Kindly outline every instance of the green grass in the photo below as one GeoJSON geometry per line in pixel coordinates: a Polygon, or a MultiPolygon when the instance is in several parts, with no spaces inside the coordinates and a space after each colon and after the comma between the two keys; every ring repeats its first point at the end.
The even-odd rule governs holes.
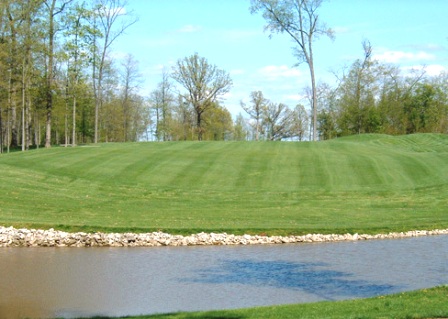
{"type": "Polygon", "coordinates": [[[381,319],[379,318],[411,319],[448,318],[448,286],[434,288],[366,299],[335,302],[324,302],[305,304],[278,306],[264,307],[234,310],[190,313],[178,313],[136,317],[125,317],[129,319],[233,319],[317,319],[381,319]]]}
{"type": "Polygon", "coordinates": [[[211,232],[284,234],[360,232],[371,233],[420,229],[448,228],[448,135],[419,134],[406,136],[364,135],[317,143],[263,142],[184,142],[109,144],[87,147],[43,149],[0,155],[0,225],[20,227],[36,227],[91,231],[162,231],[186,234],[203,231],[211,232]]]}

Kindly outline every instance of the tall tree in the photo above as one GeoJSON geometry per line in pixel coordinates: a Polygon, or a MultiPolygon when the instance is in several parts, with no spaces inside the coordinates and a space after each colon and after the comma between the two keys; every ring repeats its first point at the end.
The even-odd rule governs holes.
{"type": "Polygon", "coordinates": [[[321,35],[326,35],[333,39],[333,31],[320,22],[318,12],[323,0],[251,0],[251,13],[261,12],[268,24],[264,27],[272,33],[287,33],[293,40],[297,46],[295,53],[299,60],[299,64],[304,62],[308,65],[310,73],[312,92],[313,128],[313,140],[317,140],[316,127],[317,129],[317,93],[315,75],[313,48],[313,43],[316,38],[321,35]]]}
{"type": "Polygon", "coordinates": [[[259,140],[261,125],[263,110],[268,106],[269,102],[263,95],[262,91],[253,91],[250,95],[250,100],[251,104],[247,105],[241,101],[241,106],[245,112],[249,115],[251,119],[255,121],[254,125],[256,134],[255,135],[255,140],[257,141],[259,140]]]}
{"type": "Polygon", "coordinates": [[[4,142],[4,129],[3,110],[3,106],[7,98],[7,76],[8,72],[7,63],[8,52],[7,39],[6,32],[7,34],[7,9],[8,1],[2,1],[0,4],[0,75],[1,73],[0,80],[0,154],[3,153],[4,142]]]}
{"type": "Polygon", "coordinates": [[[19,85],[22,77],[20,70],[21,69],[19,36],[18,26],[19,26],[21,19],[21,9],[17,3],[9,2],[6,8],[6,13],[8,21],[8,56],[7,60],[8,76],[8,99],[7,106],[8,104],[7,119],[7,142],[8,152],[10,147],[14,148],[18,147],[18,131],[17,114],[19,85]]]}
{"type": "Polygon", "coordinates": [[[209,64],[207,60],[196,53],[194,55],[178,60],[176,64],[173,68],[173,72],[172,77],[184,87],[188,92],[184,97],[193,107],[195,111],[197,128],[198,140],[202,140],[203,132],[202,117],[204,112],[208,110],[219,97],[227,93],[232,85],[232,81],[229,76],[224,70],[218,69],[215,65],[209,64]]]}
{"type": "Polygon", "coordinates": [[[159,83],[156,90],[151,93],[150,99],[156,118],[156,124],[155,135],[158,141],[162,140],[164,141],[168,140],[170,130],[168,125],[171,115],[172,104],[173,104],[175,99],[172,90],[172,84],[169,80],[169,74],[164,70],[162,74],[162,79],[159,83]]]}
{"type": "Polygon", "coordinates": [[[102,34],[102,42],[100,46],[96,45],[97,36],[94,37],[94,51],[93,74],[93,85],[95,97],[95,123],[94,142],[98,143],[99,125],[99,111],[102,106],[103,100],[103,84],[105,68],[107,63],[107,55],[111,46],[116,39],[125,32],[125,30],[138,21],[136,18],[132,18],[131,14],[125,12],[126,1],[118,0],[97,0],[97,18],[94,22],[94,28],[98,28],[102,34]],[[115,28],[118,21],[126,15],[131,16],[130,20],[121,19],[122,24],[115,28]],[[99,52],[99,60],[96,59],[97,51],[99,52]]]}
{"type": "Polygon", "coordinates": [[[21,83],[22,87],[22,147],[22,151],[28,150],[31,143],[31,109],[32,99],[30,90],[33,76],[33,50],[37,51],[39,48],[36,41],[37,35],[34,29],[35,19],[34,17],[40,8],[42,2],[38,0],[26,1],[22,4],[21,42],[22,52],[22,79],[21,83]]]}
{"type": "Polygon", "coordinates": [[[72,110],[72,146],[76,146],[76,124],[78,97],[80,94],[80,81],[82,81],[83,70],[87,68],[90,58],[89,54],[92,50],[91,45],[91,40],[98,34],[98,30],[94,29],[92,23],[94,16],[93,10],[88,8],[85,2],[72,6],[64,18],[65,28],[64,37],[65,41],[64,46],[64,50],[67,61],[67,89],[71,98],[72,110]]]}
{"type": "Polygon", "coordinates": [[[44,3],[47,9],[47,14],[48,30],[47,28],[48,46],[46,52],[47,63],[46,64],[46,124],[45,147],[47,148],[51,147],[51,133],[52,117],[53,105],[54,83],[54,74],[55,52],[55,43],[56,33],[60,30],[57,24],[56,17],[64,11],[67,5],[71,3],[74,0],[66,0],[62,1],[54,0],[45,0],[44,3]]]}
{"type": "Polygon", "coordinates": [[[380,95],[380,87],[382,76],[386,71],[376,60],[371,59],[372,47],[368,41],[363,41],[362,45],[364,53],[363,58],[355,61],[351,67],[347,75],[343,77],[339,87],[340,94],[338,102],[340,104],[341,116],[339,124],[342,134],[378,133],[381,128],[381,120],[375,100],[376,96],[380,95]]]}
{"type": "Polygon", "coordinates": [[[174,111],[175,111],[173,115],[176,125],[174,125],[172,134],[173,140],[179,141],[180,140],[186,141],[187,140],[192,140],[194,137],[194,133],[193,128],[195,121],[195,115],[189,102],[180,94],[179,94],[177,98],[177,102],[174,107],[174,111]]]}
{"type": "Polygon", "coordinates": [[[239,113],[236,118],[234,123],[233,130],[233,140],[242,141],[243,141],[247,140],[249,133],[249,131],[245,120],[242,114],[240,113],[239,113]]]}
{"type": "Polygon", "coordinates": [[[293,119],[292,122],[293,122],[291,131],[292,135],[297,137],[299,141],[303,141],[308,125],[309,121],[308,119],[308,115],[304,106],[300,104],[298,104],[294,109],[292,115],[293,119]]]}
{"type": "MultiPolygon", "coordinates": [[[[133,99],[136,95],[141,75],[139,73],[138,67],[138,63],[133,56],[128,54],[122,64],[123,69],[122,76],[122,81],[121,85],[122,89],[121,96],[121,104],[123,112],[123,130],[124,134],[123,138],[124,142],[128,141],[129,137],[128,135],[132,132],[131,127],[131,121],[135,113],[135,109],[137,105],[135,100],[133,99]]],[[[133,140],[136,134],[132,134],[131,137],[133,140]]]]}

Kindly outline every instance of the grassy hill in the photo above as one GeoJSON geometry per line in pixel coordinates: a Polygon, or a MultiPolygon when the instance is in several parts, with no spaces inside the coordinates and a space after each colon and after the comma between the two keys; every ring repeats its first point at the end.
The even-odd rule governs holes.
{"type": "Polygon", "coordinates": [[[363,135],[316,143],[264,142],[181,142],[114,144],[69,148],[55,148],[0,155],[0,225],[13,225],[17,227],[38,227],[92,231],[148,231],[161,230],[173,233],[211,232],[284,234],[362,232],[370,233],[416,229],[448,228],[448,135],[419,134],[396,137],[381,135],[363,135]]]}

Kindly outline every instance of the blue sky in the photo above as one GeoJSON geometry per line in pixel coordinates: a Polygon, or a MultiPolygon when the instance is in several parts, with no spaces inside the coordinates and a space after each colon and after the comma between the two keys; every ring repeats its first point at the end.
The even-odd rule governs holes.
{"type": "MultiPolygon", "coordinates": [[[[293,43],[286,34],[276,34],[270,40],[268,32],[264,32],[265,22],[260,13],[253,15],[249,12],[250,0],[128,0],[127,11],[132,11],[139,17],[139,21],[128,29],[114,44],[110,55],[118,60],[126,54],[132,54],[139,63],[139,68],[142,75],[141,93],[147,97],[160,81],[163,69],[169,71],[177,60],[197,53],[230,74],[234,84],[223,103],[233,115],[243,112],[239,105],[241,100],[247,101],[251,91],[260,90],[273,102],[284,103],[292,107],[299,103],[306,105],[303,95],[303,89],[310,85],[308,68],[306,64],[294,67],[297,62],[292,53],[293,43]]],[[[404,72],[425,66],[428,74],[434,75],[448,70],[448,0],[330,0],[323,3],[320,9],[320,19],[329,27],[335,30],[335,41],[322,37],[314,43],[315,64],[317,80],[331,83],[335,81],[334,72],[339,74],[363,54],[361,42],[366,38],[372,44],[374,58],[400,67],[404,72]]]]}

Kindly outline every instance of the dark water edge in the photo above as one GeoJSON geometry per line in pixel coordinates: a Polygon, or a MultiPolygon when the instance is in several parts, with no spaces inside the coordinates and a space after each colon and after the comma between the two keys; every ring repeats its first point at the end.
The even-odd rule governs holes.
{"type": "Polygon", "coordinates": [[[448,283],[448,236],[432,236],[404,239],[352,242],[255,246],[231,246],[138,248],[0,248],[0,318],[8,319],[23,318],[118,316],[186,311],[229,309],[268,305],[362,298],[432,287],[448,283]]]}

